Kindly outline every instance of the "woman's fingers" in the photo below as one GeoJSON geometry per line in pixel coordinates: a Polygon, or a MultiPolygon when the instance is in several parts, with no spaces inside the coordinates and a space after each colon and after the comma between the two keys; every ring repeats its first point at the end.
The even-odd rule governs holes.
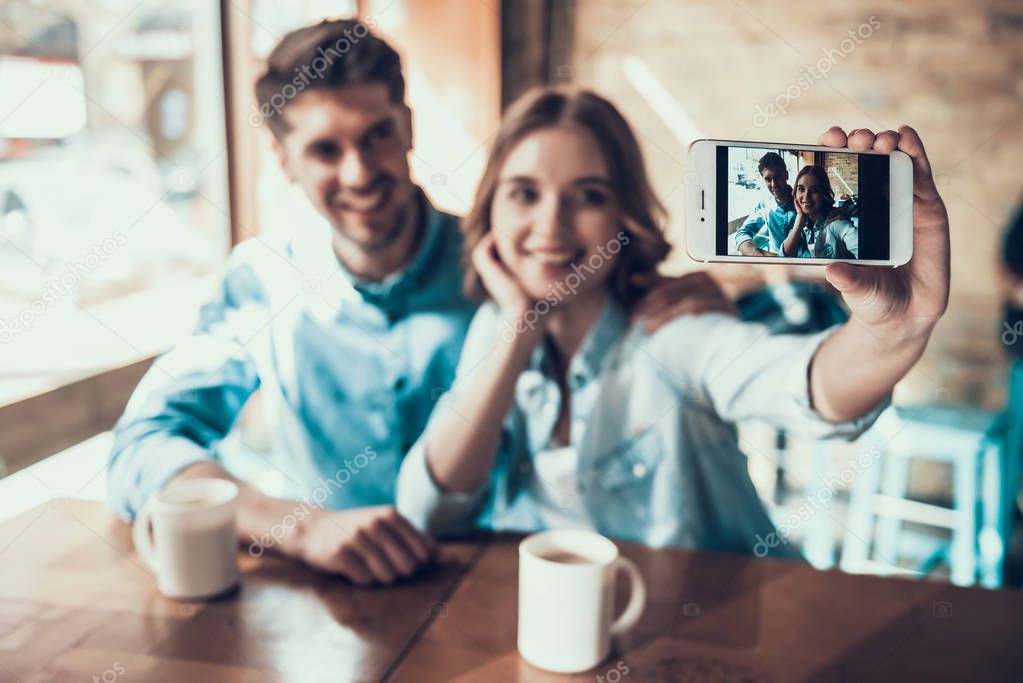
{"type": "Polygon", "coordinates": [[[846,146],[847,142],[847,137],[845,132],[841,127],[833,126],[819,136],[818,144],[822,146],[841,148],[846,146]]]}
{"type": "Polygon", "coordinates": [[[478,272],[490,265],[496,260],[493,254],[494,238],[492,232],[484,235],[477,244],[472,253],[472,261],[478,272]]]}
{"type": "Polygon", "coordinates": [[[874,150],[886,153],[889,153],[897,149],[899,141],[899,134],[891,130],[887,130],[878,133],[875,138],[874,146],[874,150]]]}
{"type": "Polygon", "coordinates": [[[875,141],[875,135],[870,129],[856,129],[847,135],[847,145],[849,149],[858,152],[864,152],[872,149],[875,141]]]}
{"type": "Polygon", "coordinates": [[[517,279],[500,260],[496,252],[493,233],[487,233],[472,251],[472,261],[476,271],[489,295],[503,309],[509,310],[513,308],[528,307],[528,301],[517,279]]]}
{"type": "Polygon", "coordinates": [[[911,127],[904,125],[898,130],[898,149],[911,157],[913,165],[913,187],[914,195],[922,199],[933,200],[939,198],[932,175],[931,167],[922,142],[917,132],[911,127]]]}
{"type": "Polygon", "coordinates": [[[820,135],[818,143],[822,146],[835,147],[846,147],[857,152],[873,150],[889,153],[897,149],[912,157],[914,173],[914,195],[922,199],[937,199],[938,195],[927,156],[919,136],[913,128],[903,125],[898,131],[886,130],[875,135],[870,129],[856,129],[846,134],[842,128],[833,126],[820,135]]]}
{"type": "Polygon", "coordinates": [[[828,282],[840,292],[844,294],[853,291],[860,283],[860,274],[856,267],[847,263],[834,263],[827,266],[825,270],[825,276],[828,282]]]}

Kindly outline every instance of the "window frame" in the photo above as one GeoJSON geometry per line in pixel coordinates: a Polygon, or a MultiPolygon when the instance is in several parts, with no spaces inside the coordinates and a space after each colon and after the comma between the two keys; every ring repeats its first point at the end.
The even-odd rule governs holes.
{"type": "MultiPolygon", "coordinates": [[[[3,468],[0,477],[12,474],[75,444],[112,428],[123,412],[133,391],[157,356],[149,356],[120,367],[116,367],[36,395],[0,406],[0,434],[4,435],[0,456],[3,468]]],[[[228,220],[231,248],[248,232],[242,226],[255,224],[256,215],[254,158],[255,148],[244,132],[248,88],[240,85],[253,82],[252,65],[247,53],[252,30],[248,23],[252,0],[219,0],[219,10],[227,166],[228,220]]]]}

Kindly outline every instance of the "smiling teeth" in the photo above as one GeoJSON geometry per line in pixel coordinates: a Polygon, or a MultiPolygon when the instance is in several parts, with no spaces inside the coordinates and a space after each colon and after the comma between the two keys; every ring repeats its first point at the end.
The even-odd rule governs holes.
{"type": "Polygon", "coordinates": [[[357,211],[363,211],[371,209],[380,204],[383,197],[383,192],[377,192],[372,195],[360,197],[350,197],[346,198],[340,202],[342,205],[357,211]]]}
{"type": "Polygon", "coordinates": [[[561,266],[571,264],[572,254],[559,255],[553,254],[549,254],[535,253],[534,256],[544,264],[561,266]]]}

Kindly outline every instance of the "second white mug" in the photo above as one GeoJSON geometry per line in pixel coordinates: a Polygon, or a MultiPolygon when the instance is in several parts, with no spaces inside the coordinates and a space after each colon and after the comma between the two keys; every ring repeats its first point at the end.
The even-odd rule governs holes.
{"type": "Polygon", "coordinates": [[[519,546],[518,649],[525,660],[537,667],[557,673],[574,673],[591,669],[608,657],[612,637],[625,633],[637,623],[642,614],[646,600],[645,584],[636,565],[621,555],[613,541],[598,534],[583,530],[556,530],[533,535],[523,540],[519,546]],[[629,577],[630,599],[623,613],[613,621],[615,581],[620,571],[629,577]]]}

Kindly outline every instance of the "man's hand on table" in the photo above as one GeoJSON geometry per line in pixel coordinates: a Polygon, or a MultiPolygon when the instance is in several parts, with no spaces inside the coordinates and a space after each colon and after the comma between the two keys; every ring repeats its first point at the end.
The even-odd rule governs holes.
{"type": "Polygon", "coordinates": [[[275,551],[289,558],[301,561],[318,570],[342,576],[359,585],[390,584],[408,577],[433,559],[435,547],[433,541],[418,531],[391,506],[371,506],[346,510],[333,510],[322,508],[306,509],[305,515],[292,526],[286,526],[282,520],[296,517],[296,501],[269,497],[250,485],[235,478],[216,462],[204,461],[190,465],[176,475],[173,481],[202,477],[222,478],[235,482],[239,488],[237,527],[240,542],[253,550],[254,546],[275,551]],[[275,530],[282,530],[281,535],[275,535],[275,530]]]}
{"type": "Polygon", "coordinates": [[[389,584],[411,576],[433,557],[434,543],[413,527],[394,507],[384,505],[343,510],[315,509],[300,521],[290,536],[282,542],[281,550],[284,554],[301,560],[312,567],[330,573],[342,575],[358,585],[389,584]]]}

